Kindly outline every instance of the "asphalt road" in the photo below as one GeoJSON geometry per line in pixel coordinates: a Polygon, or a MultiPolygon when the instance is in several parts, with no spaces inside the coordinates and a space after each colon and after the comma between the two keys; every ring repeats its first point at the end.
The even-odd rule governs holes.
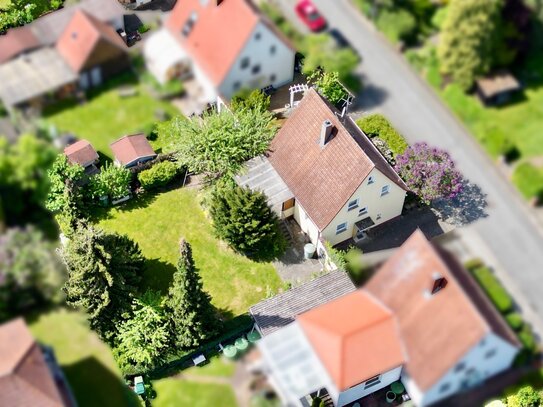
{"type": "MultiPolygon", "coordinates": [[[[340,30],[362,57],[363,61],[359,69],[362,75],[365,88],[358,99],[361,109],[368,112],[379,111],[386,115],[409,142],[424,141],[445,149],[450,153],[464,175],[470,182],[469,192],[465,194],[461,208],[457,208],[456,215],[464,216],[465,225],[460,228],[474,245],[473,252],[478,252],[478,241],[481,245],[481,252],[488,248],[501,269],[501,278],[527,313],[539,320],[538,330],[541,334],[543,307],[543,234],[517,192],[502,175],[469,133],[403,59],[355,10],[348,0],[313,0],[319,9],[326,17],[331,26],[340,30]],[[482,209],[481,202],[486,201],[487,206],[482,209]]],[[[292,12],[294,0],[280,0],[281,7],[289,11],[288,17],[296,19],[292,12]]]]}

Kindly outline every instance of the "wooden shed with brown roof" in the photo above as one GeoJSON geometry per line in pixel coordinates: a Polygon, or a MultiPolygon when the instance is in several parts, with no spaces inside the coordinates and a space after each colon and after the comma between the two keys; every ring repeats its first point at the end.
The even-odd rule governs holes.
{"type": "Polygon", "coordinates": [[[151,146],[145,135],[141,133],[142,134],[129,135],[125,136],[109,145],[114,154],[116,165],[121,165],[127,168],[133,167],[137,165],[154,159],[157,155],[151,146]]]}

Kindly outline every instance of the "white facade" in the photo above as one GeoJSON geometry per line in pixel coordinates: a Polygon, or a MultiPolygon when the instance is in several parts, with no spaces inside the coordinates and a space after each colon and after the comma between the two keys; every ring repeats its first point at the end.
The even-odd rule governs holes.
{"type": "MultiPolygon", "coordinates": [[[[313,244],[317,245],[319,237],[334,245],[356,236],[357,230],[355,223],[369,216],[376,226],[401,215],[405,198],[406,192],[375,167],[326,228],[320,231],[297,200],[294,209],[294,218],[303,232],[307,234],[313,244]],[[342,232],[338,232],[338,226],[346,223],[346,227],[342,232]],[[356,205],[352,205],[353,201],[356,201],[356,205]]],[[[285,217],[291,214],[283,213],[285,217]]]]}
{"type": "Polygon", "coordinates": [[[229,99],[241,89],[260,89],[270,85],[277,87],[292,81],[294,69],[294,51],[289,47],[267,26],[259,21],[225,78],[219,86],[219,93],[229,99]]]}
{"type": "Polygon", "coordinates": [[[440,400],[479,384],[488,378],[504,371],[510,368],[518,352],[517,348],[494,333],[490,332],[477,344],[454,366],[435,384],[430,388],[424,391],[421,390],[404,369],[401,379],[407,391],[411,398],[418,407],[423,407],[437,402],[440,400]]]}
{"type": "Polygon", "coordinates": [[[336,405],[337,407],[341,407],[386,387],[399,380],[402,370],[402,366],[399,366],[380,375],[378,383],[368,385],[365,381],[340,393],[336,405]]]}

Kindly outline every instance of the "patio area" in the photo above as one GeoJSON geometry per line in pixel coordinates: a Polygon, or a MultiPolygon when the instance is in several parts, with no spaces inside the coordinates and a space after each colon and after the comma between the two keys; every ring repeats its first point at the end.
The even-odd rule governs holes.
{"type": "Polygon", "coordinates": [[[413,406],[413,404],[405,390],[399,391],[403,389],[403,385],[394,389],[397,393],[394,400],[387,400],[387,393],[393,393],[392,388],[401,382],[396,382],[391,385],[383,388],[350,404],[348,404],[344,407],[393,407],[398,406],[409,407],[413,406]]]}

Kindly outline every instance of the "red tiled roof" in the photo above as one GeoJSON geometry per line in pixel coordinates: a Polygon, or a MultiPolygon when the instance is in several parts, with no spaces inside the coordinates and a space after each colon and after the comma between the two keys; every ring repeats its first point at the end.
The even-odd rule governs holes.
{"type": "Polygon", "coordinates": [[[88,68],[87,63],[92,57],[93,63],[98,64],[103,62],[113,55],[126,51],[126,47],[123,41],[113,27],[101,21],[79,8],[75,13],[64,31],[58,40],[57,45],[57,49],[61,55],[75,72],[80,72],[88,68]],[[100,55],[95,55],[96,51],[100,55]]]}
{"type": "Polygon", "coordinates": [[[12,58],[22,53],[23,52],[31,50],[40,46],[39,42],[28,26],[19,27],[11,29],[4,35],[0,35],[0,64],[6,62],[12,58]]]}
{"type": "Polygon", "coordinates": [[[363,290],[358,290],[300,315],[297,319],[313,348],[338,388],[342,391],[392,369],[403,365],[406,360],[394,315],[370,294],[363,290]]]}
{"type": "Polygon", "coordinates": [[[260,19],[259,13],[246,0],[224,0],[217,6],[214,0],[209,0],[205,6],[201,0],[184,0],[177,3],[165,25],[204,71],[215,85],[219,85],[226,76],[260,19]],[[186,23],[192,15],[196,16],[196,21],[188,37],[183,36],[182,31],[186,23]]]}
{"type": "Polygon", "coordinates": [[[454,276],[440,254],[426,238],[422,232],[418,229],[381,268],[364,287],[393,311],[398,321],[400,332],[408,357],[405,368],[421,390],[427,390],[433,385],[449,370],[475,345],[490,332],[491,327],[454,276]],[[434,279],[439,276],[447,279],[447,285],[435,294],[431,295],[434,279]]]}
{"type": "Polygon", "coordinates": [[[5,406],[59,407],[65,406],[61,396],[39,347],[31,335],[23,319],[17,319],[0,325],[0,373],[0,405],[5,406]]]}
{"type": "Polygon", "coordinates": [[[312,87],[305,95],[273,140],[270,147],[269,161],[282,178],[316,226],[322,230],[330,223],[372,170],[376,167],[394,182],[406,190],[405,185],[363,132],[349,118],[341,119],[337,116],[337,110],[326,102],[312,87]],[[326,120],[330,120],[337,131],[324,148],[320,147],[319,141],[322,124],[326,120]]]}
{"type": "Polygon", "coordinates": [[[91,144],[86,140],[80,140],[68,146],[64,150],[64,152],[70,162],[73,163],[78,164],[84,167],[89,165],[100,158],[97,153],[91,144]]]}
{"type": "Polygon", "coordinates": [[[152,156],[156,154],[149,143],[144,134],[137,134],[135,135],[131,135],[125,136],[111,144],[110,147],[114,154],[116,159],[122,164],[125,165],[139,158],[144,157],[152,156]]]}

